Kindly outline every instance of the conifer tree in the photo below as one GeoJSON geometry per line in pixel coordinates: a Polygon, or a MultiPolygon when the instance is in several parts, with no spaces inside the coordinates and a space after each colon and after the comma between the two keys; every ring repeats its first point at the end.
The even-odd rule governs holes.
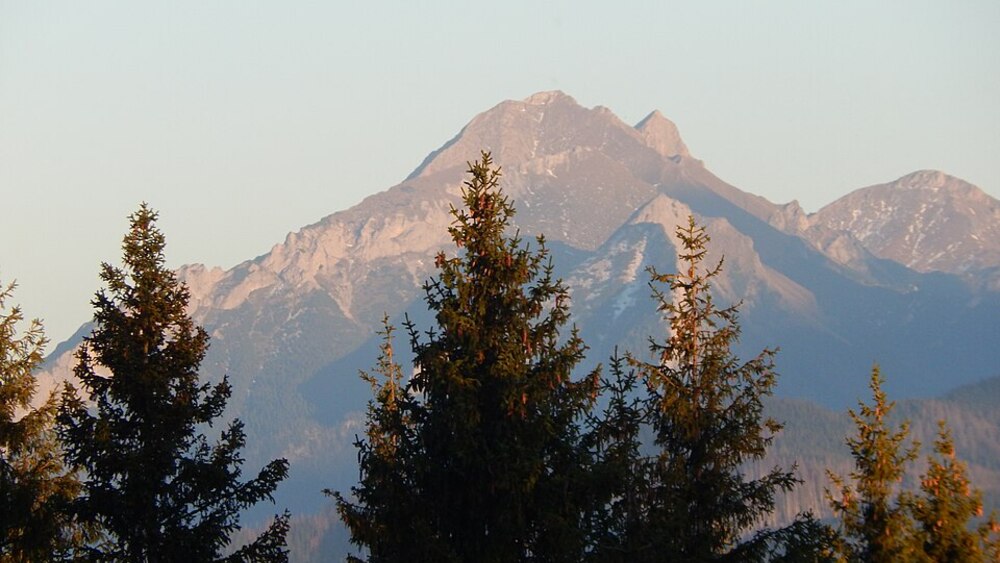
{"type": "Polygon", "coordinates": [[[951,435],[943,419],[939,424],[939,433],[934,445],[935,455],[928,458],[928,467],[921,479],[920,494],[906,494],[903,498],[917,525],[915,533],[918,546],[929,561],[946,561],[954,563],[996,561],[1000,558],[1000,527],[994,513],[976,527],[974,520],[983,516],[982,492],[972,487],[966,473],[965,464],[957,459],[951,435]]]}
{"type": "Polygon", "coordinates": [[[84,492],[72,508],[81,521],[97,524],[106,536],[106,541],[90,545],[78,556],[92,560],[129,562],[276,561],[287,560],[284,544],[288,515],[280,516],[255,541],[224,558],[232,533],[239,529],[239,511],[270,497],[280,481],[286,477],[288,464],[284,459],[272,461],[254,478],[242,481],[241,451],[246,441],[241,421],[232,421],[213,444],[203,433],[221,416],[231,392],[227,378],[215,385],[201,382],[197,371],[208,347],[208,335],[187,316],[188,290],[164,264],[164,237],[155,225],[157,214],[144,204],[130,218],[130,230],[123,240],[123,269],[104,263],[100,274],[107,287],[97,293],[93,302],[95,327],[79,349],[74,374],[80,380],[92,407],[67,385],[58,414],[59,430],[70,462],[85,469],[84,492]]]}
{"type": "Polygon", "coordinates": [[[19,325],[25,320],[18,306],[8,308],[6,303],[15,288],[15,283],[0,287],[0,562],[20,562],[52,560],[61,557],[81,536],[81,531],[64,513],[65,505],[77,495],[79,484],[74,474],[64,467],[53,427],[56,407],[55,398],[51,397],[39,408],[32,407],[36,386],[34,373],[40,366],[46,340],[41,323],[33,319],[19,335],[19,325]]]}
{"type": "Polygon", "coordinates": [[[373,396],[367,406],[365,438],[355,440],[361,474],[361,484],[351,489],[355,498],[353,503],[337,491],[325,490],[325,494],[335,498],[339,515],[351,532],[353,542],[367,549],[369,561],[428,561],[434,558],[433,551],[427,549],[430,545],[424,540],[430,534],[425,521],[415,517],[418,509],[413,470],[414,461],[421,453],[415,449],[414,425],[411,416],[416,405],[403,380],[402,368],[394,359],[393,336],[394,329],[385,317],[380,334],[383,338],[377,365],[373,373],[362,372],[361,377],[371,385],[373,396]]]}
{"type": "Polygon", "coordinates": [[[579,421],[591,405],[597,374],[576,382],[571,375],[586,349],[574,330],[567,338],[559,334],[569,317],[568,292],[554,276],[543,239],[539,237],[537,251],[525,246],[517,235],[508,235],[514,208],[499,187],[500,173],[487,153],[469,168],[470,179],[463,184],[463,209],[452,209],[454,224],[449,230],[459,256],[437,255],[438,276],[425,284],[426,304],[436,317],[436,327],[423,332],[407,320],[415,371],[395,403],[376,399],[375,412],[369,414],[368,440],[362,447],[362,482],[354,491],[357,504],[340,503],[354,542],[371,550],[371,561],[403,560],[398,553],[380,552],[368,534],[372,530],[402,531],[386,502],[399,502],[410,514],[405,525],[418,529],[421,553],[409,556],[415,561],[579,561],[584,547],[582,482],[588,465],[579,434],[579,421]],[[389,460],[394,464],[391,477],[374,474],[386,461],[373,453],[380,445],[374,434],[401,438],[389,460]],[[387,481],[406,484],[406,492],[395,500],[374,489],[387,481]],[[403,420],[386,425],[383,411],[398,404],[403,420]]]}
{"type": "Polygon", "coordinates": [[[645,525],[651,503],[653,463],[643,450],[642,431],[648,424],[648,411],[639,391],[640,383],[635,369],[626,369],[627,359],[620,356],[616,348],[609,365],[609,376],[601,379],[601,391],[607,402],[602,412],[589,417],[585,442],[593,453],[592,478],[591,485],[594,497],[591,503],[587,527],[590,532],[590,559],[598,561],[643,561],[653,544],[647,534],[652,531],[645,525]]]}
{"type": "MultiPolygon", "coordinates": [[[[784,530],[754,530],[774,508],[775,494],[791,490],[797,482],[792,472],[775,468],[755,480],[744,475],[745,465],[762,459],[780,424],[763,416],[763,398],[771,394],[776,380],[771,349],[744,363],[730,351],[740,335],[736,306],[720,309],[715,306],[710,292],[711,282],[721,272],[722,262],[707,270],[700,269],[710,237],[691,217],[687,226],[678,227],[679,257],[685,270],[676,274],[661,274],[651,269],[651,286],[660,311],[671,330],[665,341],[649,338],[654,362],[629,361],[646,385],[645,418],[651,428],[655,453],[648,461],[647,480],[639,489],[647,496],[639,513],[642,525],[630,527],[623,544],[598,547],[597,560],[666,561],[759,560],[788,551],[787,540],[815,526],[810,518],[784,530]]],[[[621,491],[614,496],[618,504],[629,492],[621,491]]]]}
{"type": "Polygon", "coordinates": [[[896,431],[890,426],[889,417],[895,403],[889,401],[881,388],[883,380],[877,366],[872,371],[870,386],[874,402],[871,406],[859,402],[859,411],[850,410],[849,414],[857,429],[857,436],[847,438],[847,444],[854,459],[855,469],[850,475],[853,485],[833,473],[828,473],[837,490],[826,492],[829,502],[840,523],[839,555],[843,560],[876,563],[919,560],[921,553],[915,546],[914,525],[898,496],[907,463],[917,458],[918,444],[906,445],[910,425],[904,421],[896,431]]]}

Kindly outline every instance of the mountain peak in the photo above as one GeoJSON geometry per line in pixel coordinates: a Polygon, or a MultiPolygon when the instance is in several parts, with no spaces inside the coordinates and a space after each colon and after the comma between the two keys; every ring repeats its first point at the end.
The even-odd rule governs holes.
{"type": "Polygon", "coordinates": [[[678,146],[686,152],[672,123],[664,119],[644,133],[623,122],[608,109],[603,107],[585,108],[569,95],[557,90],[538,92],[522,100],[507,100],[474,117],[459,134],[429,156],[407,179],[411,180],[446,171],[453,175],[457,184],[469,161],[477,157],[480,150],[489,150],[498,164],[513,173],[515,168],[529,165],[551,167],[542,160],[553,158],[564,161],[570,154],[581,151],[600,153],[613,160],[626,153],[643,153],[630,160],[632,166],[643,169],[645,175],[656,174],[663,164],[663,150],[672,155],[680,154],[678,146]]]}
{"type": "Polygon", "coordinates": [[[949,184],[954,184],[962,181],[957,178],[948,175],[941,171],[940,170],[919,170],[906,175],[893,182],[892,186],[897,188],[935,191],[949,184]]]}
{"type": "Polygon", "coordinates": [[[897,261],[919,271],[940,271],[960,273],[991,267],[1000,262],[1000,246],[995,241],[1000,240],[1000,203],[977,187],[963,180],[935,170],[918,170],[892,182],[859,189],[826,206],[810,217],[810,223],[839,231],[848,231],[876,256],[897,261]]]}
{"type": "Polygon", "coordinates": [[[654,110],[636,124],[636,129],[641,129],[645,127],[648,123],[659,121],[669,121],[658,109],[654,109],[654,110]]]}
{"type": "Polygon", "coordinates": [[[654,110],[634,127],[643,137],[648,145],[662,155],[669,158],[678,156],[689,157],[690,155],[686,146],[680,136],[678,129],[674,123],[661,114],[659,110],[654,110]]]}
{"type": "Polygon", "coordinates": [[[567,101],[576,104],[576,101],[570,96],[559,90],[553,90],[551,91],[543,91],[535,93],[523,100],[525,104],[534,105],[547,105],[559,101],[567,101]]]}
{"type": "Polygon", "coordinates": [[[988,215],[999,211],[1000,202],[978,187],[964,180],[941,171],[928,169],[913,172],[903,176],[890,183],[855,190],[859,193],[870,193],[886,199],[904,198],[909,199],[919,199],[930,205],[943,205],[946,201],[950,205],[978,207],[988,215]]]}

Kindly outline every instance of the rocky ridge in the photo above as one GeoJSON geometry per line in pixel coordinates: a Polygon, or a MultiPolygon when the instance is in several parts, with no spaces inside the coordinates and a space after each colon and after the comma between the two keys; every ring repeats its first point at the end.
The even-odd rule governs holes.
{"type": "Polygon", "coordinates": [[[920,272],[936,271],[957,274],[970,274],[994,268],[1000,263],[1000,202],[973,185],[939,171],[921,170],[904,176],[894,181],[855,190],[808,216],[794,202],[772,217],[771,223],[781,229],[801,235],[838,261],[848,263],[858,258],[860,247],[881,258],[892,260],[920,272]]]}
{"type": "MultiPolygon", "coordinates": [[[[872,360],[879,360],[887,374],[901,374],[889,389],[896,396],[928,396],[980,378],[1000,364],[1000,351],[988,342],[1000,310],[1000,294],[975,292],[955,276],[929,276],[882,257],[853,231],[866,225],[819,221],[836,213],[806,216],[796,204],[778,205],[725,183],[691,155],[673,123],[655,111],[633,128],[605,108],[584,108],[562,92],[544,92],[520,101],[506,101],[475,117],[457,136],[434,152],[402,183],[290,234],[268,253],[225,271],[191,264],[178,272],[191,290],[193,316],[213,337],[202,371],[209,379],[228,374],[235,390],[227,415],[243,418],[250,436],[247,462],[288,456],[299,477],[284,494],[293,506],[316,506],[320,487],[344,488],[356,475],[352,442],[370,389],[356,377],[357,369],[371,366],[377,354],[375,332],[384,313],[397,322],[406,313],[423,326],[430,323],[420,301],[421,285],[433,272],[433,257],[439,250],[452,251],[447,231],[450,207],[459,203],[466,164],[488,149],[503,169],[502,185],[517,207],[516,226],[527,241],[544,232],[557,268],[573,292],[573,317],[591,348],[588,363],[604,362],[616,344],[642,355],[648,337],[664,330],[649,298],[647,266],[668,272],[676,262],[674,228],[693,214],[713,238],[712,259],[726,256],[726,270],[715,289],[720,303],[742,302],[743,338],[739,352],[745,356],[779,345],[780,393],[837,406],[850,403],[863,391],[872,360]]],[[[67,375],[72,345],[61,345],[49,362],[49,379],[67,375]]],[[[921,239],[922,250],[941,234],[935,230],[921,239]]],[[[928,214],[921,228],[934,224],[928,214]]]]}

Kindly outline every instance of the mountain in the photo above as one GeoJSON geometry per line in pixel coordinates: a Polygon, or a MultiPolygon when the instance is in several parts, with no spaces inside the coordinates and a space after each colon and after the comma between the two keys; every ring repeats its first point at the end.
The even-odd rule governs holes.
{"type": "MultiPolygon", "coordinates": [[[[661,335],[665,329],[649,298],[647,266],[666,272],[676,267],[675,227],[693,214],[713,238],[709,259],[725,259],[724,274],[714,289],[720,304],[742,302],[740,354],[747,359],[765,347],[778,347],[779,395],[839,410],[865,394],[870,366],[878,360],[889,377],[887,389],[892,397],[931,397],[997,374],[1000,350],[994,343],[1000,311],[1000,293],[948,272],[921,271],[879,254],[861,235],[803,213],[796,203],[779,205],[725,183],[694,158],[673,123],[655,111],[633,127],[604,107],[585,108],[562,92],[543,92],[520,101],[506,101],[474,117],[459,134],[432,153],[401,183],[290,234],[269,252],[227,270],[191,264],[178,272],[191,291],[191,313],[213,338],[201,372],[211,380],[228,374],[234,391],[226,415],[243,418],[248,433],[247,466],[282,455],[291,461],[292,478],[279,492],[281,504],[300,512],[323,507],[322,487],[345,490],[357,479],[354,442],[371,389],[356,376],[377,358],[376,332],[385,313],[398,325],[405,314],[423,328],[432,321],[420,299],[438,251],[454,252],[448,234],[450,206],[458,206],[467,163],[489,149],[504,173],[500,182],[516,207],[515,225],[531,245],[534,235],[545,233],[558,272],[573,292],[573,318],[591,349],[583,369],[606,360],[615,346],[645,355],[648,335],[661,335]]],[[[79,334],[55,350],[42,377],[50,383],[68,376],[79,334]]],[[[942,232],[929,216],[914,229],[925,234],[917,250],[937,248],[942,232]]],[[[968,268],[1000,268],[1000,259],[986,257],[968,268]]],[[[899,190],[898,210],[915,190],[899,190]]]]}
{"type": "Polygon", "coordinates": [[[766,347],[780,347],[778,366],[782,375],[778,392],[785,396],[809,399],[830,407],[844,407],[863,394],[871,364],[878,361],[886,372],[901,375],[886,387],[896,397],[928,397],[997,372],[989,342],[996,330],[1000,299],[996,293],[975,291],[955,276],[919,274],[896,263],[867,256],[863,272],[840,265],[799,237],[785,235],[709,191],[687,187],[683,191],[674,189],[648,202],[593,255],[567,275],[567,282],[574,291],[574,317],[588,343],[603,357],[616,343],[638,353],[645,350],[645,334],[660,334],[664,330],[650,304],[644,270],[652,265],[662,271],[675,267],[673,231],[678,222],[692,212],[713,237],[709,260],[726,258],[726,267],[714,291],[722,303],[741,302],[743,337],[738,350],[746,358],[766,347]]]}
{"type": "Polygon", "coordinates": [[[1000,202],[976,187],[962,180],[937,171],[923,170],[906,175],[892,182],[859,189],[831,203],[808,217],[801,215],[785,228],[802,234],[819,248],[830,250],[834,246],[832,233],[847,234],[875,256],[895,261],[917,271],[966,274],[992,270],[1000,263],[1000,202]]]}

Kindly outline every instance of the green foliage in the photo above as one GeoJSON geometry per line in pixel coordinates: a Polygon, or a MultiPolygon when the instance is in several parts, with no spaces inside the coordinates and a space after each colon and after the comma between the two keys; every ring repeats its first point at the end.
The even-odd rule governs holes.
{"type": "Polygon", "coordinates": [[[939,422],[939,433],[934,445],[935,456],[929,458],[926,473],[921,477],[920,494],[905,494],[903,499],[917,526],[915,532],[917,544],[929,561],[967,562],[996,561],[1000,556],[1000,530],[994,513],[978,526],[972,526],[972,522],[983,515],[982,493],[971,487],[964,464],[956,458],[952,437],[943,420],[939,422]]]}
{"type": "Polygon", "coordinates": [[[68,460],[85,470],[84,492],[72,508],[79,520],[100,526],[106,541],[93,543],[78,554],[82,558],[106,561],[286,561],[284,542],[288,515],[278,516],[270,528],[253,542],[226,558],[221,557],[230,542],[230,535],[239,528],[239,511],[270,497],[279,482],[286,477],[288,465],[284,459],[270,462],[255,478],[242,482],[241,453],[246,441],[241,422],[231,422],[213,445],[202,432],[222,414],[231,392],[227,379],[215,385],[200,382],[198,369],[208,347],[208,335],[187,316],[188,290],[164,264],[164,235],[155,227],[156,213],[144,204],[130,218],[131,227],[123,242],[124,270],[104,263],[101,276],[107,287],[95,294],[95,328],[79,349],[74,374],[80,380],[92,407],[68,385],[59,408],[58,423],[68,460]]]}
{"type": "Polygon", "coordinates": [[[582,520],[587,460],[580,441],[578,422],[591,406],[597,375],[573,382],[572,372],[586,349],[574,331],[564,340],[559,331],[569,320],[567,290],[554,277],[543,238],[535,252],[507,233],[514,208],[498,186],[500,173],[486,152],[478,163],[471,164],[463,192],[464,208],[451,210],[455,221],[449,231],[460,254],[453,258],[437,255],[438,276],[425,285],[426,304],[436,317],[436,327],[422,333],[407,320],[415,366],[413,377],[403,386],[384,346],[379,370],[385,382],[376,385],[376,398],[369,412],[366,439],[360,443],[362,480],[354,490],[355,504],[338,497],[341,512],[352,533],[352,542],[369,549],[371,561],[579,561],[585,545],[582,520]],[[388,545],[376,535],[406,535],[406,540],[388,545]]]}
{"type": "Polygon", "coordinates": [[[840,522],[841,541],[838,546],[839,557],[848,561],[862,561],[875,563],[916,559],[919,555],[914,546],[913,524],[904,505],[900,503],[897,494],[905,472],[905,465],[916,458],[919,445],[905,446],[910,426],[905,421],[897,431],[890,426],[888,418],[894,406],[894,402],[889,402],[881,388],[883,381],[877,366],[873,368],[870,385],[874,401],[873,405],[859,404],[859,412],[850,409],[849,414],[857,429],[857,435],[846,440],[855,464],[855,469],[850,475],[853,486],[832,472],[828,474],[836,487],[836,491],[827,491],[828,500],[840,522]]]}
{"type": "Polygon", "coordinates": [[[876,365],[871,378],[873,405],[860,404],[860,412],[848,411],[857,429],[857,435],[846,440],[856,466],[850,475],[853,485],[831,472],[829,476],[837,488],[835,492],[827,491],[828,500],[840,522],[840,536],[837,547],[839,560],[860,562],[921,561],[975,562],[1000,560],[1000,530],[995,513],[983,520],[982,493],[972,487],[964,464],[957,459],[951,433],[942,419],[938,423],[938,434],[934,444],[934,454],[928,458],[926,472],[920,477],[920,491],[900,491],[908,463],[916,459],[919,445],[905,446],[910,430],[908,421],[893,429],[887,421],[896,403],[889,402],[881,388],[883,380],[876,365]]]}
{"type": "Polygon", "coordinates": [[[823,553],[824,528],[809,517],[784,530],[757,530],[763,519],[774,510],[775,494],[791,490],[797,482],[792,472],[774,468],[756,480],[744,476],[745,464],[763,459],[780,424],[764,417],[762,399],[771,394],[776,380],[770,349],[744,364],[730,352],[739,336],[736,307],[716,309],[710,291],[711,280],[720,274],[722,263],[706,271],[699,270],[710,238],[691,218],[688,225],[677,230],[685,272],[664,275],[651,270],[653,294],[671,330],[665,342],[650,338],[653,363],[628,358],[635,373],[624,374],[619,359],[611,361],[618,382],[604,382],[611,399],[603,421],[594,427],[599,473],[610,474],[605,500],[611,522],[599,527],[593,559],[600,561],[661,561],[762,560],[783,555],[788,560],[808,551],[823,553]],[[650,425],[655,454],[637,459],[639,426],[650,425]],[[642,379],[646,392],[639,401],[627,399],[635,393],[636,376],[642,379]],[[659,288],[665,283],[669,294],[659,288]]]}
{"type": "Polygon", "coordinates": [[[339,515],[351,531],[353,543],[366,548],[372,561],[417,561],[434,559],[423,539],[430,533],[426,521],[415,518],[421,501],[415,493],[416,484],[412,470],[416,459],[421,453],[415,449],[414,427],[412,417],[416,405],[403,380],[401,367],[394,360],[393,329],[386,316],[383,320],[382,343],[375,374],[361,373],[362,378],[372,386],[373,398],[368,402],[365,438],[356,440],[362,477],[361,486],[351,488],[356,500],[352,503],[338,492],[329,490],[323,492],[335,498],[339,515]]]}
{"type": "Polygon", "coordinates": [[[601,380],[601,390],[608,403],[599,415],[589,417],[589,428],[584,441],[594,454],[592,470],[592,488],[595,498],[591,506],[587,528],[590,532],[591,557],[599,561],[622,561],[641,560],[652,546],[647,523],[653,492],[651,485],[655,466],[643,453],[642,430],[648,423],[648,413],[638,393],[638,377],[634,369],[626,369],[626,359],[621,357],[616,350],[610,361],[610,376],[601,380]]]}
{"type": "Polygon", "coordinates": [[[31,408],[36,386],[34,374],[41,363],[46,340],[40,321],[32,320],[25,331],[18,335],[18,326],[24,319],[19,307],[7,308],[5,303],[16,286],[0,286],[0,561],[39,561],[53,559],[60,556],[81,538],[81,530],[65,517],[62,509],[78,492],[79,484],[74,474],[65,469],[52,427],[56,408],[55,400],[52,396],[39,408],[31,408]]]}

